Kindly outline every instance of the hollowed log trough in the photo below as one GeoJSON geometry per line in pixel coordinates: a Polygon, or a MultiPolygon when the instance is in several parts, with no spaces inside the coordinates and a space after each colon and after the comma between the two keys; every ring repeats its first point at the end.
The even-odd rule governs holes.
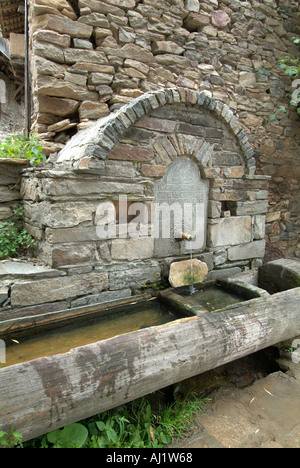
{"type": "Polygon", "coordinates": [[[199,316],[180,318],[170,323],[139,330],[73,349],[69,352],[46,357],[0,369],[0,430],[8,431],[12,428],[23,435],[23,441],[27,440],[125,403],[159,389],[204,372],[300,334],[300,287],[272,295],[266,295],[230,306],[217,313],[204,313],[199,316]]]}

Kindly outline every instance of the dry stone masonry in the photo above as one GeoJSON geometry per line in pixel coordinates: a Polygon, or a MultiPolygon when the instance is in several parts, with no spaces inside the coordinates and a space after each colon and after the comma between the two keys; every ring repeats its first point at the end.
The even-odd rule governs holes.
{"type": "Polygon", "coordinates": [[[4,159],[0,160],[0,224],[9,220],[13,217],[14,210],[22,204],[22,198],[20,194],[21,178],[22,169],[26,166],[26,161],[25,163],[13,164],[4,159]]]}
{"type": "Polygon", "coordinates": [[[117,230],[101,236],[96,228],[105,212],[98,208],[112,203],[120,213],[120,197],[126,198],[128,215],[133,204],[138,203],[151,212],[154,203],[162,203],[157,187],[166,179],[168,202],[191,201],[200,194],[204,208],[203,243],[193,250],[193,256],[206,263],[210,279],[238,273],[261,264],[265,246],[265,217],[268,207],[267,197],[269,176],[255,175],[255,158],[245,132],[228,106],[211,98],[206,92],[198,92],[185,88],[168,88],[146,93],[72,138],[58,156],[53,169],[27,170],[23,176],[21,192],[24,200],[24,212],[28,230],[38,241],[38,256],[44,263],[69,275],[82,273],[85,280],[96,273],[107,276],[104,292],[139,292],[146,286],[168,277],[170,264],[176,259],[190,258],[189,243],[175,244],[173,235],[168,245],[150,235],[156,220],[150,216],[131,225],[136,235],[129,231],[128,225],[117,219],[117,230]],[[179,194],[181,176],[183,180],[184,194],[179,194]],[[145,229],[140,231],[140,221],[145,229]]]}
{"type": "MultiPolygon", "coordinates": [[[[33,129],[43,137],[47,155],[60,151],[77,131],[85,128],[147,92],[172,87],[183,87],[193,91],[206,91],[208,95],[228,106],[239,120],[248,137],[258,163],[257,173],[271,176],[269,206],[267,218],[266,239],[290,256],[299,255],[299,196],[300,192],[299,135],[299,120],[294,109],[289,107],[286,95],[291,89],[291,82],[280,69],[277,61],[287,55],[297,58],[298,50],[289,39],[299,34],[299,2],[280,0],[247,1],[225,0],[164,0],[110,0],[106,1],[82,0],[69,2],[65,0],[33,0],[31,7],[31,56],[34,102],[33,129]],[[287,113],[278,110],[281,104],[286,107],[287,113]],[[269,121],[270,115],[276,115],[277,120],[269,121]]],[[[144,156],[144,171],[150,171],[144,156]]]]}
{"type": "MultiPolygon", "coordinates": [[[[38,314],[42,306],[50,311],[124,298],[145,291],[152,284],[168,278],[170,266],[174,261],[190,259],[190,248],[188,242],[166,244],[150,235],[153,225],[152,209],[154,203],[163,201],[161,185],[167,186],[166,196],[182,203],[188,200],[189,194],[180,183],[181,173],[190,182],[190,197],[204,203],[203,243],[192,252],[195,259],[207,263],[209,279],[236,274],[261,265],[266,241],[281,249],[287,256],[300,256],[300,191],[299,118],[285,95],[292,90],[291,81],[280,69],[278,61],[286,55],[297,58],[298,50],[290,38],[299,35],[299,2],[295,0],[219,0],[104,0],[32,0],[30,7],[30,52],[33,103],[32,130],[40,135],[49,158],[46,167],[24,170],[20,187],[26,227],[36,240],[36,255],[45,267],[13,275],[9,265],[1,272],[0,299],[4,305],[3,313],[15,314],[22,306],[24,313],[38,314]],[[145,206],[145,212],[131,228],[143,230],[143,235],[133,237],[119,215],[124,198],[130,222],[136,214],[134,207],[138,204],[145,206]],[[98,228],[106,208],[114,207],[117,214],[117,231],[101,237],[98,228]]],[[[11,201],[3,201],[2,209],[10,209],[11,201]]]]}

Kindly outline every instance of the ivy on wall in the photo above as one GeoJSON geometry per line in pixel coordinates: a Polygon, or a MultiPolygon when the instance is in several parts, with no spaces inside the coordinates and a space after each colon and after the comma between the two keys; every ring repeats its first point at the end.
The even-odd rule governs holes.
{"type": "MultiPolygon", "coordinates": [[[[283,59],[279,60],[280,66],[284,71],[292,80],[292,87],[295,88],[291,96],[290,105],[297,107],[297,112],[300,117],[300,79],[296,79],[300,76],[300,58],[293,59],[289,56],[287,56],[283,59]]],[[[300,38],[293,37],[292,42],[300,47],[300,38]]]]}

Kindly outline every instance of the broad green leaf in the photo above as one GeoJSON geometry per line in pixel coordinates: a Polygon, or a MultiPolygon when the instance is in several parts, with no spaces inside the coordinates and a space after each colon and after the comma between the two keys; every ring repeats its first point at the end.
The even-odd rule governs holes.
{"type": "Polygon", "coordinates": [[[96,424],[99,430],[102,431],[105,429],[105,423],[101,421],[97,421],[96,424]]]}
{"type": "Polygon", "coordinates": [[[83,446],[88,436],[88,431],[84,425],[78,423],[74,423],[65,427],[61,430],[57,430],[50,432],[47,436],[48,441],[63,448],[79,448],[83,446]]]}

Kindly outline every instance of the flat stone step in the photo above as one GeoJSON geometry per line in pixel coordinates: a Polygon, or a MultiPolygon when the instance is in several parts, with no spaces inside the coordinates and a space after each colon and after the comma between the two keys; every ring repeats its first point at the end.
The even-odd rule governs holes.
{"type": "Polygon", "coordinates": [[[62,276],[66,274],[64,272],[31,262],[21,261],[13,261],[9,260],[0,262],[0,279],[7,276],[24,277],[49,277],[62,276]]]}

